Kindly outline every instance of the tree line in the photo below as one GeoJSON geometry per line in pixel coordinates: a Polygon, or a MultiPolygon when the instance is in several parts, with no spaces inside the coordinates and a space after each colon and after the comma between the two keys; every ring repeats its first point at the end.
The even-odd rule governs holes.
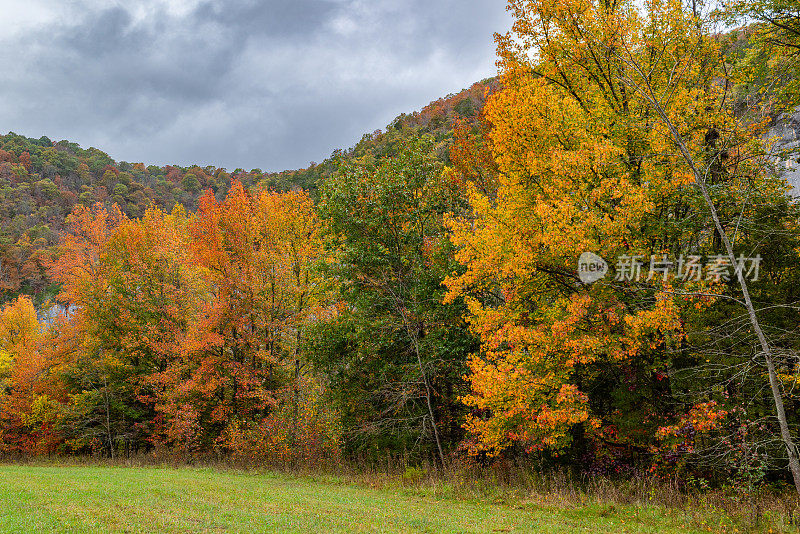
{"type": "Polygon", "coordinates": [[[0,313],[0,446],[5,452],[127,454],[152,450],[185,457],[220,455],[259,461],[320,462],[349,456],[376,460],[395,453],[446,465],[457,459],[527,458],[545,465],[567,464],[595,474],[688,474],[755,485],[769,477],[800,482],[797,447],[800,208],[788,193],[765,132],[781,113],[794,108],[798,10],[778,2],[736,3],[722,10],[667,0],[646,3],[548,0],[509,0],[513,31],[496,37],[501,77],[435,103],[325,161],[308,190],[237,179],[173,209],[152,202],[141,214],[112,201],[76,203],[42,268],[65,312],[42,327],[29,297],[12,299],[0,313]],[[610,267],[605,277],[582,278],[578,260],[587,254],[610,267]],[[755,24],[723,34],[717,28],[743,17],[755,24]]]}

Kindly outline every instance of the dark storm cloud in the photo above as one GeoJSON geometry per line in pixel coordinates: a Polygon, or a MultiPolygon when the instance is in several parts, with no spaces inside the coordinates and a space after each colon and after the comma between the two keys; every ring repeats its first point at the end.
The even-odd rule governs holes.
{"type": "Polygon", "coordinates": [[[192,15],[194,19],[199,21],[212,20],[227,27],[234,28],[245,34],[268,34],[275,37],[307,34],[320,27],[337,8],[337,3],[326,0],[274,0],[266,2],[260,1],[218,1],[204,2],[195,9],[192,15]]]}
{"type": "Polygon", "coordinates": [[[120,160],[270,169],[296,168],[327,157],[333,149],[349,147],[364,133],[386,125],[397,114],[417,109],[434,99],[494,73],[493,31],[504,31],[509,24],[501,1],[348,0],[196,1],[139,0],[109,6],[109,2],[32,0],[25,13],[16,1],[0,0],[0,8],[18,25],[4,28],[0,21],[0,64],[8,66],[0,83],[0,131],[13,131],[34,137],[68,138],[86,146],[98,146],[120,160]]]}

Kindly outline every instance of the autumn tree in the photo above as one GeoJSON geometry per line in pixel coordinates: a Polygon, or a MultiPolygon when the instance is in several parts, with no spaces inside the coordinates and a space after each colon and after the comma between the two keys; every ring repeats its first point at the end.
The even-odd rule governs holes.
{"type": "Polygon", "coordinates": [[[734,34],[745,35],[745,43],[741,48],[735,71],[730,74],[744,89],[744,97],[762,104],[766,113],[778,114],[775,111],[792,111],[800,102],[798,98],[798,77],[800,66],[798,55],[800,51],[800,6],[795,0],[730,0],[722,3],[722,8],[719,13],[727,22],[745,23],[744,27],[734,34]]]}
{"type": "Polygon", "coordinates": [[[113,457],[121,440],[128,445],[135,439],[135,425],[144,419],[143,406],[137,398],[138,379],[143,370],[137,364],[139,355],[127,349],[131,338],[124,335],[125,330],[141,326],[132,323],[124,310],[135,305],[133,300],[123,302],[118,292],[122,287],[114,277],[129,273],[108,256],[108,246],[122,226],[129,229],[137,223],[127,220],[117,207],[110,211],[97,204],[94,208],[78,207],[69,218],[69,230],[63,235],[60,253],[50,266],[51,277],[61,284],[60,300],[66,315],[55,323],[56,336],[49,350],[51,359],[57,363],[60,376],[70,393],[64,412],[62,429],[70,447],[79,450],[90,447],[105,451],[113,457]]]}
{"type": "MultiPolygon", "coordinates": [[[[732,269],[725,236],[735,236],[735,257],[755,255],[759,248],[745,248],[771,232],[785,236],[792,209],[784,209],[767,227],[748,223],[786,203],[781,183],[763,173],[763,150],[755,129],[738,122],[726,97],[725,66],[708,26],[678,2],[650,2],[642,8],[633,4],[512,0],[508,5],[515,19],[513,34],[498,36],[502,90],[491,97],[484,112],[492,129],[487,135],[497,168],[497,191],[470,184],[471,216],[452,219],[453,239],[466,273],[448,278],[449,298],[465,297],[471,326],[482,341],[482,352],[470,361],[472,393],[464,399],[475,410],[466,425],[474,437],[473,449],[497,453],[511,446],[534,450],[649,451],[659,429],[692,407],[683,394],[692,385],[678,380],[675,371],[706,360],[690,336],[698,328],[697,313],[725,300],[716,296],[731,289],[725,284],[735,273],[709,280],[705,271],[695,281],[660,269],[648,274],[651,257],[658,261],[690,254],[704,257],[722,254],[732,269]],[[596,253],[615,265],[614,279],[589,285],[579,282],[576,266],[582,252],[596,253]],[[634,271],[644,258],[643,277],[634,271]],[[700,178],[714,185],[704,190],[700,178]]],[[[746,350],[737,357],[752,359],[746,350]]]]}
{"type": "Polygon", "coordinates": [[[58,393],[56,385],[51,381],[50,366],[42,346],[47,337],[38,320],[31,299],[21,296],[0,311],[0,451],[9,451],[33,454],[51,452],[58,442],[54,426],[58,411],[57,399],[58,393]]]}
{"type": "Polygon", "coordinates": [[[320,285],[313,274],[313,266],[320,258],[321,246],[317,234],[319,229],[309,196],[302,192],[276,193],[266,191],[254,196],[247,192],[240,183],[235,181],[226,199],[220,203],[209,193],[201,199],[199,214],[191,226],[192,260],[209,284],[210,292],[200,312],[200,317],[190,335],[183,341],[181,350],[185,357],[164,373],[165,387],[172,392],[161,409],[174,426],[170,433],[174,440],[198,440],[205,448],[217,444],[224,447],[243,433],[248,433],[270,414],[288,404],[292,414],[289,441],[296,441],[306,358],[301,352],[304,324],[313,317],[320,285]]]}
{"type": "Polygon", "coordinates": [[[314,266],[321,258],[319,227],[310,198],[301,192],[279,194],[267,191],[252,196],[237,181],[224,201],[217,201],[210,193],[203,198],[199,215],[188,215],[179,205],[170,214],[151,206],[140,219],[128,219],[117,209],[76,207],[49,273],[61,286],[60,298],[66,312],[53,325],[55,336],[47,352],[69,394],[63,403],[59,421],[61,434],[71,449],[115,454],[155,446],[169,446],[176,452],[191,454],[269,442],[271,448],[297,446],[304,456],[335,446],[335,428],[323,426],[333,419],[328,410],[316,404],[322,383],[310,374],[302,351],[304,326],[319,315],[325,286],[318,278],[314,266]]]}

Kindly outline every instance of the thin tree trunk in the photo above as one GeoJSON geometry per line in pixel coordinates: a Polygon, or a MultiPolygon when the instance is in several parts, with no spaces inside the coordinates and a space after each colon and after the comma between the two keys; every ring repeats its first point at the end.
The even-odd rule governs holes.
{"type": "MultiPolygon", "coordinates": [[[[704,177],[696,166],[695,162],[677,129],[669,118],[661,105],[652,93],[652,89],[648,86],[648,91],[640,91],[650,103],[668,128],[685,161],[690,167],[693,173],[697,184],[709,209],[717,231],[724,246],[729,260],[734,267],[743,295],[745,304],[752,327],[758,338],[762,354],[768,370],[769,380],[782,439],[786,448],[789,460],[789,467],[792,474],[796,490],[800,495],[800,463],[796,446],[791,436],[785,412],[785,408],[775,367],[773,354],[759,321],[751,299],[747,282],[742,269],[736,269],[736,259],[733,247],[721,223],[716,208],[710,195],[704,177]]],[[[642,75],[641,70],[635,65],[636,70],[642,75]]]]}
{"type": "Polygon", "coordinates": [[[107,377],[104,376],[104,398],[106,421],[106,428],[109,447],[110,454],[112,461],[115,459],[114,442],[111,428],[110,415],[110,404],[108,394],[108,388],[107,377]]]}
{"type": "MultiPolygon", "coordinates": [[[[296,446],[298,442],[299,428],[299,408],[300,392],[301,364],[300,360],[301,354],[301,327],[299,322],[299,318],[304,310],[306,293],[305,290],[301,290],[298,296],[297,305],[295,312],[296,327],[294,351],[294,370],[292,400],[292,425],[290,442],[292,446],[296,446]]],[[[299,259],[295,258],[295,264],[294,271],[296,288],[300,289],[308,286],[308,272],[305,273],[305,287],[303,283],[299,259]]]]}
{"type": "Polygon", "coordinates": [[[439,457],[442,467],[446,467],[445,458],[442,447],[432,403],[432,390],[423,364],[418,340],[416,335],[412,332],[410,324],[404,314],[405,321],[407,330],[412,340],[420,371],[425,387],[427,407],[432,426],[439,457]]]}
{"type": "Polygon", "coordinates": [[[379,287],[383,287],[392,298],[396,309],[400,315],[407,333],[412,341],[413,346],[417,360],[419,369],[425,388],[425,394],[428,413],[430,418],[438,453],[439,458],[442,468],[446,467],[445,455],[443,451],[433,408],[432,393],[432,389],[423,365],[418,337],[409,319],[402,299],[392,290],[391,286],[387,281],[382,284],[375,284],[379,287]]]}
{"type": "MultiPolygon", "coordinates": [[[[300,375],[300,366],[299,351],[298,347],[295,347],[294,369],[292,399],[292,425],[290,437],[290,445],[294,447],[298,444],[299,416],[300,375]]],[[[300,336],[298,330],[297,339],[298,346],[299,344],[300,336]]]]}

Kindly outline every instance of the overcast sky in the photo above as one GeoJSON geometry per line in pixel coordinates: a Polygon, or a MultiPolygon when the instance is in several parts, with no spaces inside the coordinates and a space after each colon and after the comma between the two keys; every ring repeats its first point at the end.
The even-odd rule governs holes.
{"type": "Polygon", "coordinates": [[[398,113],[415,111],[435,99],[496,73],[492,32],[507,30],[510,22],[503,0],[258,0],[0,0],[0,133],[10,131],[36,138],[44,135],[102,149],[116,159],[149,164],[211,164],[228,168],[294,169],[328,157],[334,149],[351,147],[363,134],[386,126],[398,113]]]}

